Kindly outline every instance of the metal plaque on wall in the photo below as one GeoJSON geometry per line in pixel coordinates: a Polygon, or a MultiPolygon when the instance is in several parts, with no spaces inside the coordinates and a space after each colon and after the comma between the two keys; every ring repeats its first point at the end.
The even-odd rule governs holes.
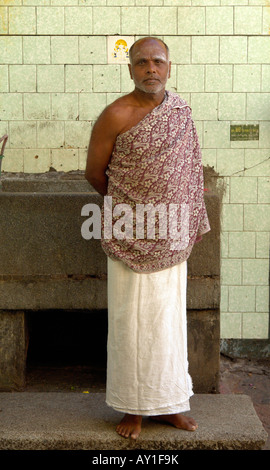
{"type": "Polygon", "coordinates": [[[233,141],[242,141],[255,140],[259,140],[259,124],[255,125],[247,125],[237,124],[235,125],[231,125],[230,128],[230,140],[233,141]]]}

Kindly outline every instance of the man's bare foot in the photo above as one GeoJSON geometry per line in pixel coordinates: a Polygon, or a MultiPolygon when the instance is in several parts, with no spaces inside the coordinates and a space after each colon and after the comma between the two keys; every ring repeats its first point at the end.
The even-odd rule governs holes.
{"type": "Polygon", "coordinates": [[[195,431],[198,427],[198,426],[194,419],[189,417],[184,416],[180,413],[178,414],[152,416],[151,419],[152,419],[159,422],[167,423],[179,429],[181,429],[189,431],[195,431]]]}
{"type": "Polygon", "coordinates": [[[130,437],[133,439],[137,439],[140,433],[141,429],[142,416],[138,415],[125,414],[125,415],[119,424],[116,428],[117,433],[123,437],[127,438],[130,437]]]}

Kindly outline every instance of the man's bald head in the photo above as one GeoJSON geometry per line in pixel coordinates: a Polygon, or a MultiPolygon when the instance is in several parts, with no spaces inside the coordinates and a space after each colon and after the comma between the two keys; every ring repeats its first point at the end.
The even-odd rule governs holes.
{"type": "Polygon", "coordinates": [[[129,59],[131,64],[132,62],[135,50],[136,52],[137,47],[144,43],[150,42],[149,43],[149,44],[154,41],[155,41],[162,45],[166,53],[168,59],[169,61],[169,49],[166,43],[160,39],[155,37],[145,37],[139,39],[133,43],[129,50],[129,59]]]}

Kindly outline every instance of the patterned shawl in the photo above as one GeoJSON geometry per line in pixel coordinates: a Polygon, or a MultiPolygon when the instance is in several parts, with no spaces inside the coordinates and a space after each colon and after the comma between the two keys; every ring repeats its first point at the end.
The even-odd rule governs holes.
{"type": "Polygon", "coordinates": [[[106,221],[111,209],[112,219],[112,236],[108,236],[103,224],[102,247],[106,254],[113,259],[121,260],[134,271],[143,273],[159,271],[180,263],[188,258],[195,242],[199,240],[201,235],[208,232],[210,228],[204,201],[203,172],[200,147],[190,108],[178,95],[167,91],[163,102],[149,113],[136,125],[117,137],[107,171],[108,181],[108,191],[103,208],[102,219],[107,228],[111,223],[106,221]],[[150,235],[147,231],[147,211],[136,211],[144,207],[152,208],[156,226],[150,235]],[[130,232],[130,210],[135,215],[132,222],[133,232],[130,232]],[[143,234],[135,230],[144,222],[143,234]],[[120,206],[115,210],[120,203],[129,206],[120,206]],[[176,233],[181,233],[181,237],[177,236],[176,233]],[[172,225],[175,231],[169,229],[172,225]],[[157,207],[160,211],[155,213],[157,207]]]}

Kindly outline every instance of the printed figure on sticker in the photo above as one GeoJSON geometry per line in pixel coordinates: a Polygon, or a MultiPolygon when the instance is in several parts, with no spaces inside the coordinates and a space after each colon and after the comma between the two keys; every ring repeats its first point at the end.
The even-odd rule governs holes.
{"type": "Polygon", "coordinates": [[[132,36],[118,37],[120,36],[107,36],[107,43],[108,63],[114,64],[118,63],[119,64],[125,64],[129,63],[129,50],[134,41],[134,37],[132,36]]]}
{"type": "Polygon", "coordinates": [[[128,55],[128,47],[126,42],[124,39],[120,39],[115,42],[114,53],[114,58],[123,61],[127,60],[129,56],[128,55]]]}

